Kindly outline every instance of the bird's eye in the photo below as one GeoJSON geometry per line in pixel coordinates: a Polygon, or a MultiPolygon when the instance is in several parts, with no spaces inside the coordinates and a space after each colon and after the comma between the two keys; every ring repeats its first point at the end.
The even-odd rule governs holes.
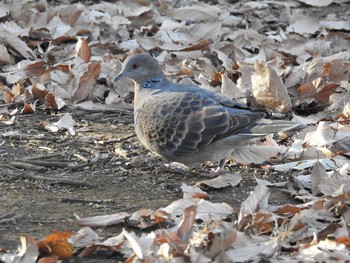
{"type": "Polygon", "coordinates": [[[134,63],[132,66],[133,69],[137,69],[139,66],[139,64],[138,63],[134,63]]]}

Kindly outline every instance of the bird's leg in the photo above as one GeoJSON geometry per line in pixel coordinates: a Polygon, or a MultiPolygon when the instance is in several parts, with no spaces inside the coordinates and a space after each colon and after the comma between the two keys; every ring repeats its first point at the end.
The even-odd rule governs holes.
{"type": "Polygon", "coordinates": [[[213,178],[225,173],[225,172],[224,168],[228,158],[227,157],[221,160],[220,161],[218,166],[217,169],[211,172],[204,172],[199,175],[206,177],[213,178]]]}

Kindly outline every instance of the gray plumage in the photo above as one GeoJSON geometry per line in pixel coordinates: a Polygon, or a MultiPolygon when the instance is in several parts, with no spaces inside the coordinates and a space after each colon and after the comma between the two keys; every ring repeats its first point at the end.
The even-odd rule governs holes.
{"type": "Polygon", "coordinates": [[[182,163],[190,167],[195,167],[207,161],[220,161],[219,173],[223,170],[227,158],[234,149],[245,145],[253,138],[298,127],[299,124],[291,122],[265,119],[266,115],[264,111],[251,110],[238,105],[216,93],[211,92],[194,85],[185,85],[172,83],[166,78],[157,61],[148,54],[137,54],[127,58],[123,64],[122,69],[115,81],[125,77],[131,78],[135,85],[134,118],[136,133],[141,142],[152,152],[169,160],[182,163]]]}

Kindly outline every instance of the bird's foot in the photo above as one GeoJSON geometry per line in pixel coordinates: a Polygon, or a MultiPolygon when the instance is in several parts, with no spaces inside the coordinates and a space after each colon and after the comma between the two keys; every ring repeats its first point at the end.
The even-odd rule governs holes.
{"type": "Polygon", "coordinates": [[[205,171],[203,171],[199,172],[199,176],[205,177],[208,178],[214,178],[219,176],[220,175],[225,174],[225,170],[223,168],[219,167],[218,168],[214,170],[209,172],[205,171]]]}
{"type": "Polygon", "coordinates": [[[201,172],[200,175],[204,177],[213,178],[217,177],[226,173],[225,170],[225,165],[227,161],[227,158],[223,158],[225,159],[220,160],[219,164],[216,170],[209,172],[201,172]]]}
{"type": "Polygon", "coordinates": [[[191,172],[190,172],[188,167],[182,164],[174,162],[171,163],[162,165],[157,170],[161,172],[167,172],[174,173],[186,176],[191,175],[191,172]]]}

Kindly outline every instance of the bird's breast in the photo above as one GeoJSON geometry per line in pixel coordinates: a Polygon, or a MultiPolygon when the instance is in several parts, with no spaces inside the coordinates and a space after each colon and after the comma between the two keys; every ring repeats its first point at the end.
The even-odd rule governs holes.
{"type": "Polygon", "coordinates": [[[135,105],[134,112],[134,118],[136,134],[142,143],[149,149],[155,152],[159,152],[162,147],[174,138],[177,129],[183,121],[183,113],[181,107],[179,107],[181,100],[175,97],[176,95],[167,97],[159,93],[148,97],[148,99],[138,100],[135,105]]]}

